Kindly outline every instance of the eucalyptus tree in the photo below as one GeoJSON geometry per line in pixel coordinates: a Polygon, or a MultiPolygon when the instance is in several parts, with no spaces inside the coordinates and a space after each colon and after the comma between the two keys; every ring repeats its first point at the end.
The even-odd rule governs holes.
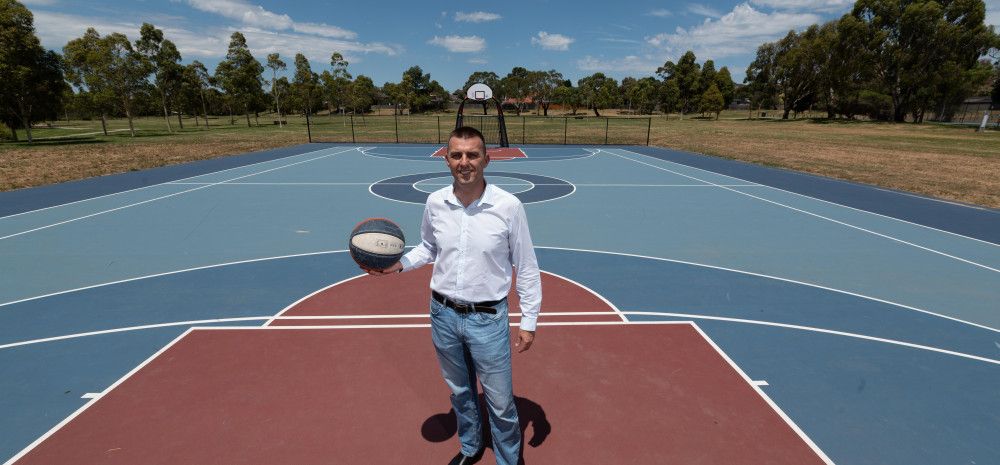
{"type": "Polygon", "coordinates": [[[263,95],[262,80],[263,66],[254,58],[247,45],[246,40],[242,33],[236,31],[231,36],[226,58],[220,62],[216,68],[215,76],[220,86],[225,92],[232,110],[232,104],[243,108],[248,127],[252,127],[249,116],[251,106],[263,95]]]}
{"type": "Polygon", "coordinates": [[[279,95],[281,93],[276,85],[277,77],[277,72],[280,70],[285,70],[287,67],[286,63],[281,60],[279,53],[270,53],[267,58],[267,68],[270,68],[272,72],[271,88],[271,92],[274,98],[275,106],[278,116],[279,127],[283,125],[279,95]]]}

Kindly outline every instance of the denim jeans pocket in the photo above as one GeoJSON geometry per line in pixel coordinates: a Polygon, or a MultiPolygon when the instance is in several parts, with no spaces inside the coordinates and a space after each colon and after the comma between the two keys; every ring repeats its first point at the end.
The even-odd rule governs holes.
{"type": "Polygon", "coordinates": [[[435,316],[439,314],[442,310],[447,307],[432,299],[430,301],[430,315],[435,316]]]}

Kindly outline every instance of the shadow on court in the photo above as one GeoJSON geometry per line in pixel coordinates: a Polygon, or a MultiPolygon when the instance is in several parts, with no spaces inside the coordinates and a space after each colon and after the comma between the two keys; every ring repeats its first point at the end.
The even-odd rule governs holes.
{"type": "MultiPolygon", "coordinates": [[[[515,396],[515,405],[518,413],[523,442],[519,464],[524,465],[523,451],[525,446],[536,448],[543,444],[551,432],[552,428],[541,405],[529,399],[515,396]],[[529,426],[531,427],[531,436],[527,435],[529,426]]],[[[446,441],[456,436],[457,430],[457,416],[452,408],[446,413],[435,414],[425,420],[421,428],[421,434],[425,440],[436,443],[446,441]]],[[[488,421],[484,421],[482,436],[487,448],[492,449],[492,440],[488,421]]],[[[481,418],[488,418],[486,402],[484,395],[480,393],[479,400],[481,418]]],[[[456,440],[456,451],[458,445],[456,440]]]]}

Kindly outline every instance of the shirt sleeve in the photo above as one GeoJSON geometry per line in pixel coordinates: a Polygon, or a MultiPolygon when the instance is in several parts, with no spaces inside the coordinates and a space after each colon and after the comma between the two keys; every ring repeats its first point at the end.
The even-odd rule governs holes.
{"type": "Polygon", "coordinates": [[[402,257],[400,261],[403,266],[403,271],[409,271],[427,264],[434,261],[438,250],[431,223],[431,214],[429,205],[425,205],[421,226],[421,243],[402,257]]]}
{"type": "Polygon", "coordinates": [[[542,297],[540,274],[534,249],[528,226],[523,204],[518,203],[512,218],[509,239],[509,246],[511,253],[511,261],[516,270],[516,288],[520,301],[520,308],[522,316],[520,322],[520,328],[527,331],[535,331],[542,297]]]}

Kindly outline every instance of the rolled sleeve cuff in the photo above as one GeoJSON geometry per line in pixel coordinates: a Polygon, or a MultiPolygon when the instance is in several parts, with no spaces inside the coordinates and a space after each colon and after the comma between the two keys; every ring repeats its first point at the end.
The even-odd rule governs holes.
{"type": "Polygon", "coordinates": [[[408,271],[412,268],[412,264],[408,258],[408,257],[404,255],[400,260],[401,265],[403,266],[402,271],[408,271]]]}
{"type": "Polygon", "coordinates": [[[530,317],[522,316],[520,322],[520,329],[527,331],[533,331],[532,332],[536,330],[537,321],[537,317],[530,317]]]}

